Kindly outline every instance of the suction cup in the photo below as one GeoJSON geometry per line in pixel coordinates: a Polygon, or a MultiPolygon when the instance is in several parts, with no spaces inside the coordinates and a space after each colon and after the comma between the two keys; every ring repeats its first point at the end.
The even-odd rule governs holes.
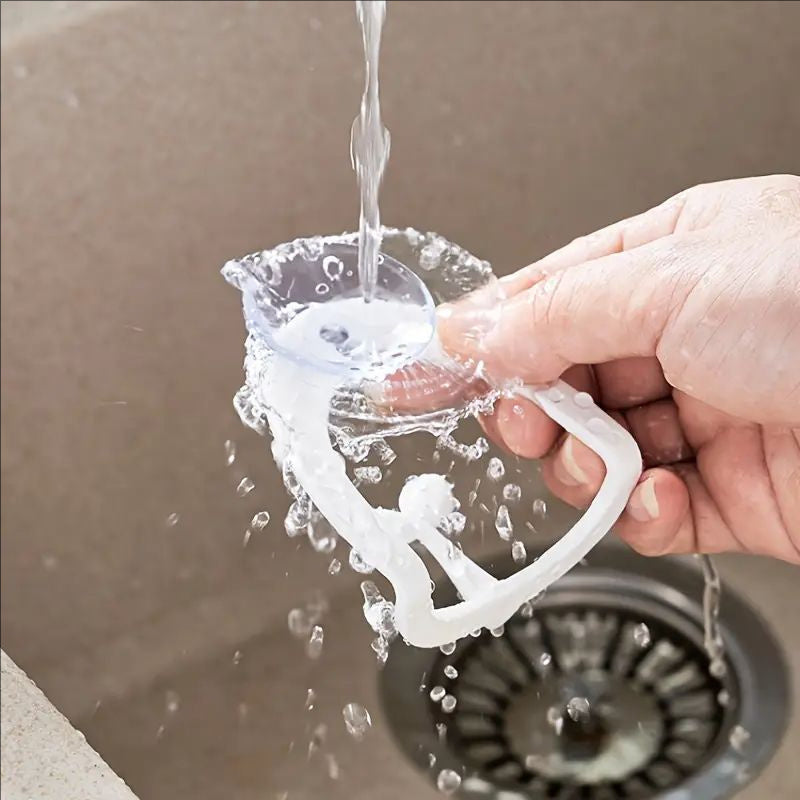
{"type": "Polygon", "coordinates": [[[245,314],[249,331],[264,339],[269,348],[278,354],[314,369],[345,376],[350,379],[370,377],[374,379],[390,374],[418,358],[434,336],[434,299],[418,275],[395,259],[384,254],[379,255],[376,290],[369,302],[364,300],[358,277],[358,246],[353,243],[338,241],[315,247],[300,247],[265,265],[264,281],[253,275],[246,279],[243,288],[245,314]]]}

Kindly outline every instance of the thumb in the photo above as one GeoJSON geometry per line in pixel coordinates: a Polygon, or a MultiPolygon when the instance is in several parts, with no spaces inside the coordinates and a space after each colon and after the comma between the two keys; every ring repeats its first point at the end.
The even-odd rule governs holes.
{"type": "Polygon", "coordinates": [[[448,305],[439,319],[439,336],[445,348],[458,357],[484,360],[489,375],[501,379],[520,378],[535,383],[545,383],[556,379],[573,364],[594,364],[634,356],[654,356],[660,338],[673,310],[680,307],[688,292],[686,278],[674,237],[669,236],[627,251],[611,254],[554,273],[539,280],[526,290],[486,310],[448,305]]]}

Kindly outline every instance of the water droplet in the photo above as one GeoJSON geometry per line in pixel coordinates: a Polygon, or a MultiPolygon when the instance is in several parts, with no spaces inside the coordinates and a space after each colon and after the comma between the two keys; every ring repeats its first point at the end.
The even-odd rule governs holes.
{"type": "Polygon", "coordinates": [[[253,530],[258,531],[263,530],[268,524],[270,520],[270,514],[266,511],[260,511],[253,516],[251,520],[250,526],[253,530]]]}
{"type": "Polygon", "coordinates": [[[361,590],[364,598],[363,611],[366,619],[371,628],[387,643],[395,638],[397,634],[395,621],[394,604],[383,597],[373,581],[364,581],[361,585],[361,590]]]}
{"type": "Polygon", "coordinates": [[[315,625],[312,629],[309,639],[306,646],[306,653],[309,658],[316,660],[321,656],[324,642],[324,631],[321,625],[315,625]]]}
{"type": "Polygon", "coordinates": [[[310,499],[306,496],[301,495],[297,500],[290,505],[284,524],[287,535],[291,537],[295,537],[307,533],[307,528],[311,521],[311,506],[310,499]]]}
{"type": "Polygon", "coordinates": [[[523,542],[516,540],[512,544],[511,550],[512,558],[515,563],[521,564],[525,563],[527,556],[526,548],[523,542]]]}
{"type": "Polygon", "coordinates": [[[506,505],[500,505],[495,519],[495,527],[500,538],[506,541],[511,541],[513,534],[513,525],[511,521],[508,509],[506,505]]]}
{"type": "Polygon", "coordinates": [[[745,728],[740,725],[737,725],[733,727],[729,736],[729,742],[731,746],[737,753],[742,754],[742,753],[750,738],[750,733],[745,728]]]}
{"type": "Polygon", "coordinates": [[[282,478],[285,487],[291,496],[297,498],[305,493],[296,478],[288,460],[288,459],[283,463],[282,470],[282,478]]]}
{"type": "Polygon", "coordinates": [[[180,704],[180,699],[178,694],[173,690],[167,690],[165,697],[165,704],[167,713],[174,714],[179,710],[180,704]]]}
{"type": "Polygon", "coordinates": [[[549,667],[552,662],[552,657],[550,653],[544,652],[539,656],[539,664],[544,668],[549,667]]]}
{"type": "Polygon", "coordinates": [[[178,523],[180,519],[180,514],[177,512],[173,512],[168,515],[166,519],[166,523],[168,527],[175,527],[178,523]]]}
{"type": "Polygon", "coordinates": [[[233,656],[232,660],[234,665],[238,665],[241,661],[242,657],[242,653],[240,650],[236,650],[233,655],[233,656]]]}
{"type": "Polygon", "coordinates": [[[305,710],[313,710],[316,698],[316,693],[312,688],[308,688],[307,692],[305,704],[305,710]]]}
{"type": "Polygon", "coordinates": [[[560,707],[552,706],[547,711],[546,715],[547,723],[552,727],[553,727],[557,735],[560,735],[563,728],[564,721],[560,707]]]}
{"type": "Polygon", "coordinates": [[[511,483],[508,484],[503,487],[503,499],[510,503],[517,503],[521,498],[521,489],[519,485],[511,483]]]}
{"type": "Polygon", "coordinates": [[[593,433],[600,435],[605,434],[609,431],[609,427],[606,421],[596,417],[589,420],[586,427],[593,433]]]}
{"type": "Polygon", "coordinates": [[[475,638],[479,638],[482,634],[482,628],[478,628],[470,632],[470,637],[475,638]]]}
{"type": "Polygon", "coordinates": [[[648,626],[644,623],[640,623],[635,626],[632,633],[634,641],[640,648],[645,648],[651,643],[651,635],[648,626]]]}
{"type": "Polygon", "coordinates": [[[444,687],[440,686],[436,686],[431,689],[429,696],[431,700],[436,703],[440,702],[446,695],[446,691],[444,687]]]}
{"type": "Polygon", "coordinates": [[[475,443],[467,447],[463,454],[467,461],[472,462],[478,460],[489,451],[489,442],[483,437],[479,437],[475,442],[475,443]]]}
{"type": "Polygon", "coordinates": [[[459,788],[462,780],[460,775],[452,769],[442,769],[437,776],[437,789],[443,794],[447,796],[453,795],[459,788]]]}
{"type": "Polygon", "coordinates": [[[577,406],[581,408],[587,408],[591,407],[595,403],[591,395],[585,392],[579,392],[574,396],[574,401],[577,406]]]}
{"type": "Polygon", "coordinates": [[[462,513],[458,511],[453,511],[445,516],[440,523],[439,529],[445,536],[452,537],[457,537],[464,531],[466,524],[466,516],[462,513]]]}
{"type": "Polygon", "coordinates": [[[456,648],[456,642],[451,642],[441,645],[439,649],[445,655],[449,655],[453,654],[456,648]]]}
{"type": "Polygon", "coordinates": [[[717,696],[717,700],[720,706],[724,708],[730,704],[730,693],[724,689],[719,692],[717,696]]]}
{"type": "Polygon", "coordinates": [[[532,508],[534,515],[543,518],[547,515],[547,505],[545,499],[535,499],[532,505],[532,508]]]}
{"type": "Polygon", "coordinates": [[[388,659],[389,649],[389,640],[381,636],[377,636],[371,643],[371,648],[375,653],[377,661],[381,665],[385,664],[388,659]]]}
{"type": "Polygon", "coordinates": [[[584,697],[573,697],[568,702],[566,708],[568,714],[573,721],[579,721],[588,718],[590,711],[590,705],[588,700],[584,697]]]}
{"type": "Polygon", "coordinates": [[[308,747],[308,756],[310,757],[324,745],[327,737],[327,727],[324,723],[320,723],[313,729],[311,737],[308,747]]]}
{"type": "Polygon", "coordinates": [[[437,723],[436,727],[438,738],[440,742],[444,742],[446,738],[447,734],[447,725],[444,723],[437,723]]]}
{"type": "Polygon", "coordinates": [[[379,466],[368,466],[366,467],[356,467],[354,470],[354,475],[357,481],[361,483],[372,485],[379,483],[382,478],[382,472],[379,466]]]}
{"type": "Polygon", "coordinates": [[[288,536],[292,538],[299,536],[307,532],[307,525],[299,524],[291,514],[286,515],[284,524],[285,530],[288,536]]]}
{"type": "Polygon", "coordinates": [[[252,535],[252,530],[248,528],[245,532],[243,536],[242,546],[246,548],[248,544],[252,535]]]}
{"type": "Polygon", "coordinates": [[[344,707],[342,713],[346,729],[349,734],[358,741],[362,740],[370,727],[372,723],[368,710],[359,704],[351,702],[344,707]]]}
{"type": "Polygon", "coordinates": [[[505,473],[505,468],[501,460],[497,457],[493,457],[489,461],[486,474],[491,480],[498,481],[504,477],[505,473]]]}
{"type": "Polygon", "coordinates": [[[458,676],[458,670],[452,665],[447,664],[444,668],[444,675],[450,679],[456,679],[458,676]]]}
{"type": "Polygon", "coordinates": [[[330,563],[328,569],[328,573],[331,575],[336,575],[340,573],[341,567],[341,563],[338,558],[333,558],[330,563]]]}
{"type": "Polygon", "coordinates": [[[328,775],[331,780],[338,780],[340,776],[340,770],[338,762],[333,754],[329,753],[325,755],[327,765],[328,775]]]}
{"type": "Polygon", "coordinates": [[[451,713],[455,710],[457,703],[456,697],[450,694],[446,694],[441,702],[441,708],[444,713],[451,713]]]}
{"type": "Polygon", "coordinates": [[[709,666],[709,673],[712,677],[721,678],[727,674],[727,668],[723,659],[719,658],[715,658],[710,661],[709,666]]]}
{"type": "Polygon", "coordinates": [[[329,285],[323,283],[319,283],[315,288],[316,294],[323,296],[329,293],[330,289],[329,285]]]}
{"type": "Polygon", "coordinates": [[[288,628],[292,635],[298,638],[306,638],[310,633],[312,628],[312,624],[307,612],[303,609],[299,608],[293,608],[288,615],[288,628]]]}
{"type": "Polygon", "coordinates": [[[308,537],[311,544],[315,551],[326,554],[332,553],[336,548],[338,541],[338,537],[330,524],[321,515],[317,515],[317,517],[308,525],[307,530],[308,537]]]}
{"type": "Polygon", "coordinates": [[[394,462],[396,458],[396,454],[389,445],[382,441],[378,441],[374,443],[373,448],[382,464],[387,466],[394,462]]]}
{"type": "Polygon", "coordinates": [[[362,556],[354,549],[351,549],[349,557],[349,566],[356,572],[362,574],[369,574],[373,572],[374,568],[364,560],[362,556]]]}
{"type": "Polygon", "coordinates": [[[328,279],[332,281],[339,280],[341,277],[344,270],[344,264],[339,258],[330,255],[323,258],[323,270],[328,279]]]}
{"type": "Polygon", "coordinates": [[[236,494],[240,497],[244,497],[248,495],[256,487],[252,479],[248,477],[243,477],[239,483],[236,488],[236,494]]]}
{"type": "Polygon", "coordinates": [[[495,638],[499,638],[503,636],[505,630],[503,625],[490,629],[490,634],[495,638]]]}
{"type": "Polygon", "coordinates": [[[428,754],[428,760],[429,768],[433,768],[436,764],[437,762],[437,758],[435,754],[431,752],[429,753],[428,754]]]}
{"type": "Polygon", "coordinates": [[[548,390],[547,395],[548,399],[554,403],[558,403],[564,400],[564,395],[562,391],[556,387],[552,387],[548,390]]]}

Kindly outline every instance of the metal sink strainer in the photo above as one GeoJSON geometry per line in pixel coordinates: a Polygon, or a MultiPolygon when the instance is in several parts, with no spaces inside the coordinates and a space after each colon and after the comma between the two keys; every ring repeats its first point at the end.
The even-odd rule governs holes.
{"type": "MultiPolygon", "coordinates": [[[[764,622],[743,599],[726,590],[720,620],[726,646],[727,672],[722,678],[711,677],[703,648],[702,577],[689,559],[644,559],[617,546],[596,550],[589,565],[574,571],[555,584],[528,612],[524,609],[501,630],[462,640],[451,654],[394,644],[380,680],[388,723],[404,753],[434,780],[440,769],[453,769],[463,777],[458,796],[496,800],[664,798],[670,800],[708,800],[730,796],[762,770],[780,740],[788,712],[788,675],[780,648],[764,622]]],[[[511,568],[492,563],[495,572],[511,568]]]]}

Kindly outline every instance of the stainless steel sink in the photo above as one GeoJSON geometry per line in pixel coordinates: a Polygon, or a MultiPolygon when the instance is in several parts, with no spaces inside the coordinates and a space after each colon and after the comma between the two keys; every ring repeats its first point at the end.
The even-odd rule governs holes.
{"type": "MultiPolygon", "coordinates": [[[[241,381],[243,330],[239,300],[217,274],[226,259],[300,235],[353,228],[358,210],[346,143],[361,84],[360,41],[349,2],[108,3],[2,3],[2,645],[144,800],[163,798],[378,798],[438,797],[429,770],[418,771],[399,745],[384,709],[354,573],[328,574],[328,560],[281,532],[287,501],[264,440],[243,429],[230,402],[241,381]],[[323,658],[311,663],[287,629],[286,614],[319,585],[330,598],[323,658]],[[350,700],[368,707],[374,725],[361,743],[346,735],[340,710],[350,700]],[[243,545],[246,523],[262,508],[273,515],[270,525],[243,545]],[[240,499],[234,488],[245,474],[255,480],[256,490],[240,499]],[[226,464],[226,439],[238,445],[234,464],[226,464]]],[[[403,2],[389,7],[381,72],[383,105],[394,143],[381,207],[387,223],[434,229],[492,262],[501,274],[526,263],[572,237],[647,207],[698,181],[795,169],[800,113],[796,98],[798,5],[791,3],[469,3],[403,2]]],[[[785,564],[746,557],[721,559],[723,578],[771,625],[783,650],[795,695],[800,668],[796,572],[785,564]]],[[[793,711],[776,755],[741,797],[796,797],[800,727],[793,711]]],[[[553,503],[548,537],[563,529],[569,513],[553,503]]]]}

